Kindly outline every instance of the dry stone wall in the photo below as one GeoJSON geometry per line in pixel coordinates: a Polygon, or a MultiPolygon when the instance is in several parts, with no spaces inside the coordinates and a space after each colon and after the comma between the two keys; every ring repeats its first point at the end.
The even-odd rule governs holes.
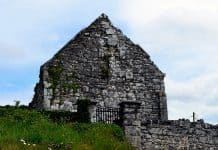
{"type": "Polygon", "coordinates": [[[201,120],[200,120],[196,122],[191,122],[188,120],[183,120],[178,120],[163,122],[158,124],[156,123],[149,124],[145,124],[141,126],[141,140],[142,142],[141,149],[148,150],[218,150],[218,126],[212,125],[205,123],[201,120]]]}
{"type": "Polygon", "coordinates": [[[122,123],[124,130],[126,136],[129,141],[136,149],[141,150],[218,150],[218,125],[213,125],[206,123],[202,120],[198,120],[197,122],[191,122],[188,120],[183,119],[177,120],[170,120],[166,121],[156,120],[148,120],[145,122],[141,122],[140,107],[140,103],[130,102],[121,102],[121,112],[123,113],[122,118],[122,123]]]}

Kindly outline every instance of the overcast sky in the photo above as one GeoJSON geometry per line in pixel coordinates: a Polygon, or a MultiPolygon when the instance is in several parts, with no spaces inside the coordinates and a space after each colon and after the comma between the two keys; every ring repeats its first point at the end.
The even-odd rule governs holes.
{"type": "Polygon", "coordinates": [[[35,1],[25,0],[0,0],[0,95],[0,105],[14,104],[14,100],[20,100],[22,104],[28,104],[31,100],[35,84],[38,80],[39,68],[42,64],[53,56],[60,48],[78,32],[82,29],[86,27],[103,12],[107,14],[115,26],[119,28],[134,42],[141,45],[150,55],[152,59],[166,75],[165,79],[168,102],[168,107],[169,119],[173,119],[184,118],[191,119],[192,112],[196,112],[198,119],[203,119],[211,123],[218,123],[218,20],[218,0],[113,0],[108,1],[96,0],[39,0],[35,1]]]}

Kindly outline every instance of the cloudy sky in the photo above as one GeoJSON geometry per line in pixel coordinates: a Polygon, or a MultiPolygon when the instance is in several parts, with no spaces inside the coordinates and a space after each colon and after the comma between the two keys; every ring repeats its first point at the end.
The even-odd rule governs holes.
{"type": "Polygon", "coordinates": [[[192,112],[196,112],[198,119],[203,119],[211,123],[218,123],[218,18],[218,0],[130,0],[112,0],[108,1],[96,0],[39,0],[35,1],[25,0],[0,0],[0,94],[0,105],[14,104],[14,100],[20,100],[22,104],[28,104],[31,100],[35,83],[38,81],[39,69],[40,65],[50,58],[69,40],[78,32],[83,28],[87,26],[97,17],[103,12],[107,14],[115,26],[119,27],[128,37],[136,43],[141,45],[150,55],[152,59],[166,75],[165,83],[168,100],[168,105],[169,119],[187,118],[191,119],[192,112]]]}

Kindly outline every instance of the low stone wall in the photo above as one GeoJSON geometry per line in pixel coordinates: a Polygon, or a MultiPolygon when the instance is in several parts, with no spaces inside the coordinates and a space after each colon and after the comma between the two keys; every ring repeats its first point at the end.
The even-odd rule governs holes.
{"type": "Polygon", "coordinates": [[[188,120],[186,120],[182,119],[184,120],[165,121],[167,122],[155,123],[149,122],[146,124],[141,125],[141,148],[138,149],[153,150],[160,150],[164,149],[168,150],[172,149],[173,150],[185,150],[183,149],[192,150],[218,150],[218,125],[214,126],[203,122],[203,120],[200,120],[196,122],[191,122],[188,120]]]}
{"type": "Polygon", "coordinates": [[[148,120],[146,121],[141,118],[140,113],[140,103],[134,102],[124,102],[120,104],[121,113],[122,113],[121,119],[125,134],[130,143],[139,150],[218,150],[218,125],[213,125],[206,123],[205,124],[203,120],[199,120],[195,122],[192,122],[189,120],[184,119],[163,121],[157,120],[148,120]]]}

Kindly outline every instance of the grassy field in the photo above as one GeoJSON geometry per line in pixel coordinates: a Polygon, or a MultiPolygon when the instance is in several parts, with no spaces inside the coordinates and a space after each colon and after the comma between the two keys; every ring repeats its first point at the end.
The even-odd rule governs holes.
{"type": "Polygon", "coordinates": [[[55,122],[51,121],[48,116],[41,113],[35,110],[31,110],[12,107],[10,108],[0,108],[0,150],[49,150],[53,149],[62,150],[60,149],[66,150],[70,149],[75,150],[129,150],[133,149],[124,137],[123,131],[119,126],[112,124],[88,124],[76,123],[55,122]]]}

